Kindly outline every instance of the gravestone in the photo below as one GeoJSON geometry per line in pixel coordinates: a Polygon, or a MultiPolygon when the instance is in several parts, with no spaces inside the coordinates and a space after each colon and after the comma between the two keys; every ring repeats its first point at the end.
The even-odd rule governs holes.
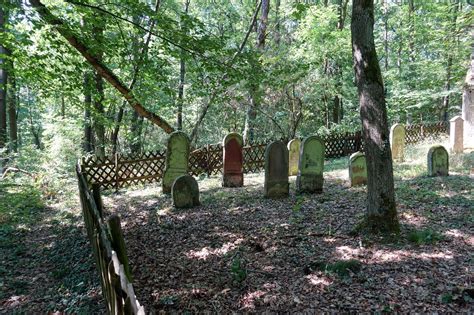
{"type": "Polygon", "coordinates": [[[223,187],[243,187],[243,155],[242,151],[243,141],[242,136],[236,133],[230,133],[224,138],[223,143],[223,187]]]}
{"type": "Polygon", "coordinates": [[[288,167],[289,167],[288,160],[288,150],[285,144],[281,141],[276,141],[271,143],[266,147],[265,156],[265,169],[264,192],[264,196],[270,198],[284,197],[288,196],[289,192],[288,167]]]}
{"type": "Polygon", "coordinates": [[[184,132],[176,131],[171,133],[168,139],[166,156],[165,169],[162,180],[162,189],[163,193],[170,193],[171,191],[172,185],[175,179],[180,176],[188,173],[189,144],[189,138],[184,132]]]}
{"type": "Polygon", "coordinates": [[[392,126],[390,130],[390,140],[392,155],[392,159],[400,162],[404,161],[405,141],[405,127],[401,124],[396,123],[392,126]]]}
{"type": "Polygon", "coordinates": [[[188,208],[200,205],[199,196],[199,190],[197,182],[193,176],[189,175],[181,175],[173,182],[172,189],[172,195],[173,205],[177,208],[188,208]]]}
{"type": "Polygon", "coordinates": [[[325,146],[323,141],[318,136],[311,136],[304,139],[300,147],[300,154],[298,172],[296,183],[297,191],[298,193],[309,192],[307,193],[322,192],[323,186],[323,176],[324,162],[325,146]]]}
{"type": "Polygon", "coordinates": [[[464,124],[462,117],[458,116],[454,116],[450,121],[450,151],[454,153],[462,153],[463,151],[464,146],[463,141],[463,122],[464,124]]]}
{"type": "Polygon", "coordinates": [[[449,155],[447,151],[442,145],[437,145],[430,148],[427,156],[428,162],[427,160],[428,168],[428,176],[448,176],[449,172],[449,155]]]}
{"type": "Polygon", "coordinates": [[[289,158],[289,176],[293,176],[297,175],[298,171],[298,168],[300,149],[301,140],[296,138],[295,138],[288,143],[289,158]]]}
{"type": "MultiPolygon", "coordinates": [[[[463,138],[464,142],[464,148],[474,148],[474,44],[472,47],[471,60],[466,76],[464,85],[463,89],[462,104],[462,117],[464,121],[464,134],[463,138]]],[[[474,31],[472,34],[474,35],[474,31]]]]}
{"type": "Polygon", "coordinates": [[[349,163],[349,170],[350,186],[353,187],[353,186],[366,185],[367,183],[367,173],[366,158],[364,153],[360,152],[356,152],[350,156],[349,163]]]}

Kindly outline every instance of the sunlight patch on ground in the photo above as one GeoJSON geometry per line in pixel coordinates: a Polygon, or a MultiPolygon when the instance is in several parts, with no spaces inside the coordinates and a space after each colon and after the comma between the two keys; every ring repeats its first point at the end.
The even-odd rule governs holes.
{"type": "Polygon", "coordinates": [[[398,250],[390,252],[386,250],[378,250],[373,252],[370,263],[373,264],[380,263],[393,262],[397,261],[398,262],[410,259],[432,260],[433,259],[453,259],[453,255],[450,251],[433,253],[423,252],[412,252],[405,250],[398,250]]]}
{"type": "Polygon", "coordinates": [[[428,223],[428,220],[424,217],[408,212],[405,212],[400,214],[401,219],[402,219],[408,223],[408,224],[413,225],[417,227],[420,227],[428,223]]]}
{"type": "Polygon", "coordinates": [[[305,277],[311,285],[321,287],[319,288],[323,288],[333,283],[333,281],[326,277],[321,275],[311,274],[305,277]]]}
{"type": "Polygon", "coordinates": [[[462,232],[457,229],[452,229],[442,233],[446,236],[463,239],[468,245],[473,246],[474,246],[474,236],[466,234],[462,232]]]}
{"type": "Polygon", "coordinates": [[[357,248],[353,248],[349,246],[340,246],[336,248],[336,251],[341,259],[346,260],[353,259],[359,256],[363,250],[364,249],[357,248]]]}
{"type": "Polygon", "coordinates": [[[196,251],[192,250],[187,253],[186,252],[186,257],[191,259],[206,260],[211,256],[222,256],[235,249],[239,244],[243,242],[244,238],[239,238],[233,242],[229,242],[225,243],[219,248],[212,249],[212,248],[205,247],[200,250],[196,251]]]}
{"type": "Polygon", "coordinates": [[[255,302],[263,297],[263,296],[267,293],[261,290],[256,290],[256,291],[245,294],[243,298],[240,301],[241,306],[242,304],[242,309],[255,309],[255,302]]]}

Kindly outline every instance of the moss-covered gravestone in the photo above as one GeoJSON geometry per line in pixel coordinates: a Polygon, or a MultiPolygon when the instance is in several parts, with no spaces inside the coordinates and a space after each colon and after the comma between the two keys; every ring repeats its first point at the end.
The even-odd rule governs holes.
{"type": "Polygon", "coordinates": [[[442,145],[437,145],[430,148],[427,156],[428,172],[428,176],[448,176],[449,172],[449,155],[447,151],[442,145]]]}
{"type": "Polygon", "coordinates": [[[184,133],[180,131],[176,131],[171,134],[168,139],[166,157],[165,171],[164,172],[162,182],[162,189],[163,193],[170,193],[172,185],[175,179],[180,176],[188,173],[189,144],[189,140],[188,136],[184,133]]]}
{"type": "Polygon", "coordinates": [[[173,205],[177,208],[188,208],[200,205],[199,196],[199,190],[197,182],[193,176],[187,175],[182,175],[177,178],[173,183],[172,188],[172,195],[173,205]]]}
{"type": "Polygon", "coordinates": [[[405,133],[406,135],[405,127],[401,124],[396,123],[392,126],[390,130],[390,140],[392,155],[392,160],[400,162],[404,161],[405,143],[405,133]]]}
{"type": "Polygon", "coordinates": [[[243,187],[243,156],[242,151],[243,141],[242,136],[236,133],[230,133],[224,138],[223,143],[223,187],[243,187]]]}
{"type": "Polygon", "coordinates": [[[288,166],[288,150],[285,144],[281,141],[276,141],[271,143],[266,147],[265,156],[265,169],[264,192],[264,196],[270,198],[286,197],[289,193],[288,166]]]}
{"type": "Polygon", "coordinates": [[[367,183],[367,173],[366,158],[364,153],[360,152],[356,152],[350,156],[349,163],[349,170],[350,186],[353,187],[353,186],[366,185],[367,183]]]}
{"type": "Polygon", "coordinates": [[[296,183],[297,192],[300,193],[307,192],[311,193],[318,192],[322,192],[323,186],[323,172],[324,166],[325,146],[323,141],[318,136],[311,136],[304,139],[301,144],[300,150],[299,165],[296,183]]]}
{"type": "Polygon", "coordinates": [[[299,155],[301,140],[296,138],[289,141],[288,145],[289,157],[289,176],[293,176],[297,175],[298,171],[299,155]]]}

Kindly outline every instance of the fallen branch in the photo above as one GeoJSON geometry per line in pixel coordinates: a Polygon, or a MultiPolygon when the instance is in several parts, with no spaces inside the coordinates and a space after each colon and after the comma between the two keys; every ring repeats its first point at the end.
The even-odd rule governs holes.
{"type": "Polygon", "coordinates": [[[52,14],[46,6],[42,4],[40,0],[30,0],[31,4],[45,21],[56,28],[56,29],[73,47],[77,49],[90,64],[90,65],[94,67],[98,74],[112,85],[115,89],[121,93],[135,111],[141,116],[149,120],[154,124],[163,129],[166,133],[170,133],[174,131],[174,129],[169,123],[159,116],[154,113],[147,110],[135,97],[129,88],[125,86],[115,74],[103,63],[95,56],[90,53],[88,48],[82,40],[74,35],[72,31],[63,21],[52,14]]]}
{"type": "Polygon", "coordinates": [[[34,176],[29,172],[18,168],[12,167],[8,167],[4,172],[2,175],[1,179],[3,180],[9,172],[20,172],[26,174],[30,176],[34,176]]]}

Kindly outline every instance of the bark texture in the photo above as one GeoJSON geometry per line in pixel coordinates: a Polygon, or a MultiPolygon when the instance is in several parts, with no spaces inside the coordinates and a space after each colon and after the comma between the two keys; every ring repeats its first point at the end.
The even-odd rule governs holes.
{"type": "Polygon", "coordinates": [[[395,232],[399,230],[395,199],[392,160],[389,139],[389,132],[383,82],[375,48],[373,31],[374,21],[374,5],[373,0],[354,0],[353,6],[351,32],[352,36],[352,48],[356,80],[360,106],[360,112],[367,165],[368,185],[367,226],[370,230],[380,232],[395,232]]]}

